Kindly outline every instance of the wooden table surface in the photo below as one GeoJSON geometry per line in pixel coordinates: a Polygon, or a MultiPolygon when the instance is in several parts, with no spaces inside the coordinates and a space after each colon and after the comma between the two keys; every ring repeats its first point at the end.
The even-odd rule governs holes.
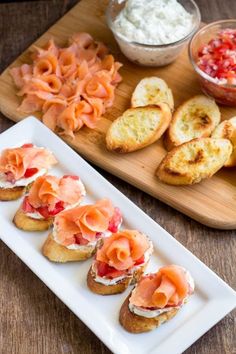
{"type": "MultiPolygon", "coordinates": [[[[80,353],[84,354],[111,353],[103,344],[20,260],[0,241],[0,353],[8,354],[29,354],[80,353]]],[[[205,227],[126,183],[99,169],[99,172],[193,253],[228,283],[231,287],[236,288],[236,232],[215,230],[205,227]]],[[[9,65],[22,51],[78,1],[72,0],[48,0],[50,1],[0,2],[0,72],[9,65]]],[[[190,354],[211,354],[236,353],[236,337],[235,310],[225,318],[188,349],[185,353],[190,354]]],[[[195,0],[201,11],[203,21],[208,22],[223,18],[231,18],[236,15],[236,0],[195,0]]],[[[14,124],[0,114],[0,133],[14,124]]]]}

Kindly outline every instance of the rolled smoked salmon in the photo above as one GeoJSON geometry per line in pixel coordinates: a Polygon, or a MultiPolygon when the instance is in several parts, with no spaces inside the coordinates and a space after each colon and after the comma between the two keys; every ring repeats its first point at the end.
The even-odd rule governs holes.
{"type": "Polygon", "coordinates": [[[122,79],[118,71],[123,64],[115,61],[113,56],[109,54],[106,46],[102,42],[97,42],[87,33],[78,33],[69,38],[67,47],[60,47],[56,45],[52,39],[42,48],[34,46],[34,50],[31,56],[32,60],[32,64],[23,64],[22,66],[10,69],[10,73],[16,86],[19,90],[17,95],[23,97],[22,103],[17,109],[23,112],[30,113],[38,111],[42,113],[42,121],[51,129],[59,133],[74,137],[74,132],[78,131],[84,125],[93,129],[107,108],[112,106],[115,95],[115,89],[117,85],[122,79]]]}

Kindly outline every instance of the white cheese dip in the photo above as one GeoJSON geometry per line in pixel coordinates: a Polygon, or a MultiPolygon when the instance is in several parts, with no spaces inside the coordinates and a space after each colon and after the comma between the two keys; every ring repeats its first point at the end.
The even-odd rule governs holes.
{"type": "Polygon", "coordinates": [[[185,37],[190,33],[193,26],[193,20],[192,15],[187,12],[182,5],[175,0],[150,0],[146,1],[140,0],[127,0],[125,5],[114,22],[114,28],[120,35],[124,36],[126,40],[143,44],[157,45],[173,43],[185,37]]]}

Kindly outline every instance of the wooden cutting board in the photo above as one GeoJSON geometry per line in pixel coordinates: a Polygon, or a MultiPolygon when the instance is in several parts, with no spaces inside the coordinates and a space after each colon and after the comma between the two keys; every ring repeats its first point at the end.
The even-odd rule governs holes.
{"type": "MultiPolygon", "coordinates": [[[[124,65],[121,71],[123,81],[116,90],[116,97],[113,107],[104,115],[95,131],[84,128],[77,133],[75,139],[65,138],[65,141],[87,159],[115,175],[200,222],[211,227],[223,229],[236,229],[236,169],[223,169],[210,179],[196,185],[179,187],[164,185],[155,176],[155,171],[165,152],[161,140],[140,151],[124,155],[120,155],[108,152],[105,147],[104,140],[107,129],[113,120],[129,107],[131,94],[139,80],[148,76],[155,75],[165,79],[173,91],[176,107],[183,101],[200,92],[200,88],[195,74],[188,60],[187,50],[183,52],[176,62],[163,68],[147,68],[137,66],[127,60],[121,53],[112,34],[106,25],[105,18],[105,10],[108,1],[83,0],[69,12],[33,44],[40,46],[53,36],[58,44],[64,45],[71,34],[81,31],[88,32],[97,39],[106,43],[117,60],[121,61],[124,65]]],[[[7,68],[0,77],[0,109],[4,115],[15,121],[20,121],[26,116],[16,110],[21,100],[16,96],[16,91],[7,68]]],[[[10,67],[19,65],[26,62],[30,62],[29,50],[26,50],[10,67]]],[[[236,115],[236,109],[221,107],[222,117],[226,119],[236,115]]]]}

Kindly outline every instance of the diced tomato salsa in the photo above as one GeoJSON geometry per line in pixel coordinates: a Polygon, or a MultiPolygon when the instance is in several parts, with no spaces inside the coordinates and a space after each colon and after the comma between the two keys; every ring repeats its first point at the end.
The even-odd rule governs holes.
{"type": "Polygon", "coordinates": [[[202,71],[213,78],[217,79],[219,84],[223,84],[236,85],[236,29],[224,29],[218,33],[217,37],[212,39],[198,51],[198,60],[197,64],[202,71]]]}
{"type": "Polygon", "coordinates": [[[45,219],[47,219],[55,215],[64,210],[64,203],[61,201],[57,202],[54,209],[50,211],[49,210],[47,206],[39,207],[40,208],[35,208],[30,204],[27,196],[23,199],[22,210],[26,213],[32,213],[37,212],[41,214],[45,219]]]}
{"type": "Polygon", "coordinates": [[[112,279],[121,276],[125,274],[125,271],[118,270],[113,267],[109,266],[107,263],[103,262],[97,261],[97,272],[100,277],[107,276],[105,277],[110,278],[112,279]]]}
{"type": "Polygon", "coordinates": [[[34,175],[38,172],[38,168],[30,168],[26,169],[24,176],[26,178],[32,177],[34,175]]]}
{"type": "Polygon", "coordinates": [[[113,233],[116,233],[117,232],[122,221],[122,215],[120,209],[117,207],[115,207],[114,214],[109,224],[108,229],[110,231],[113,233]]]}

